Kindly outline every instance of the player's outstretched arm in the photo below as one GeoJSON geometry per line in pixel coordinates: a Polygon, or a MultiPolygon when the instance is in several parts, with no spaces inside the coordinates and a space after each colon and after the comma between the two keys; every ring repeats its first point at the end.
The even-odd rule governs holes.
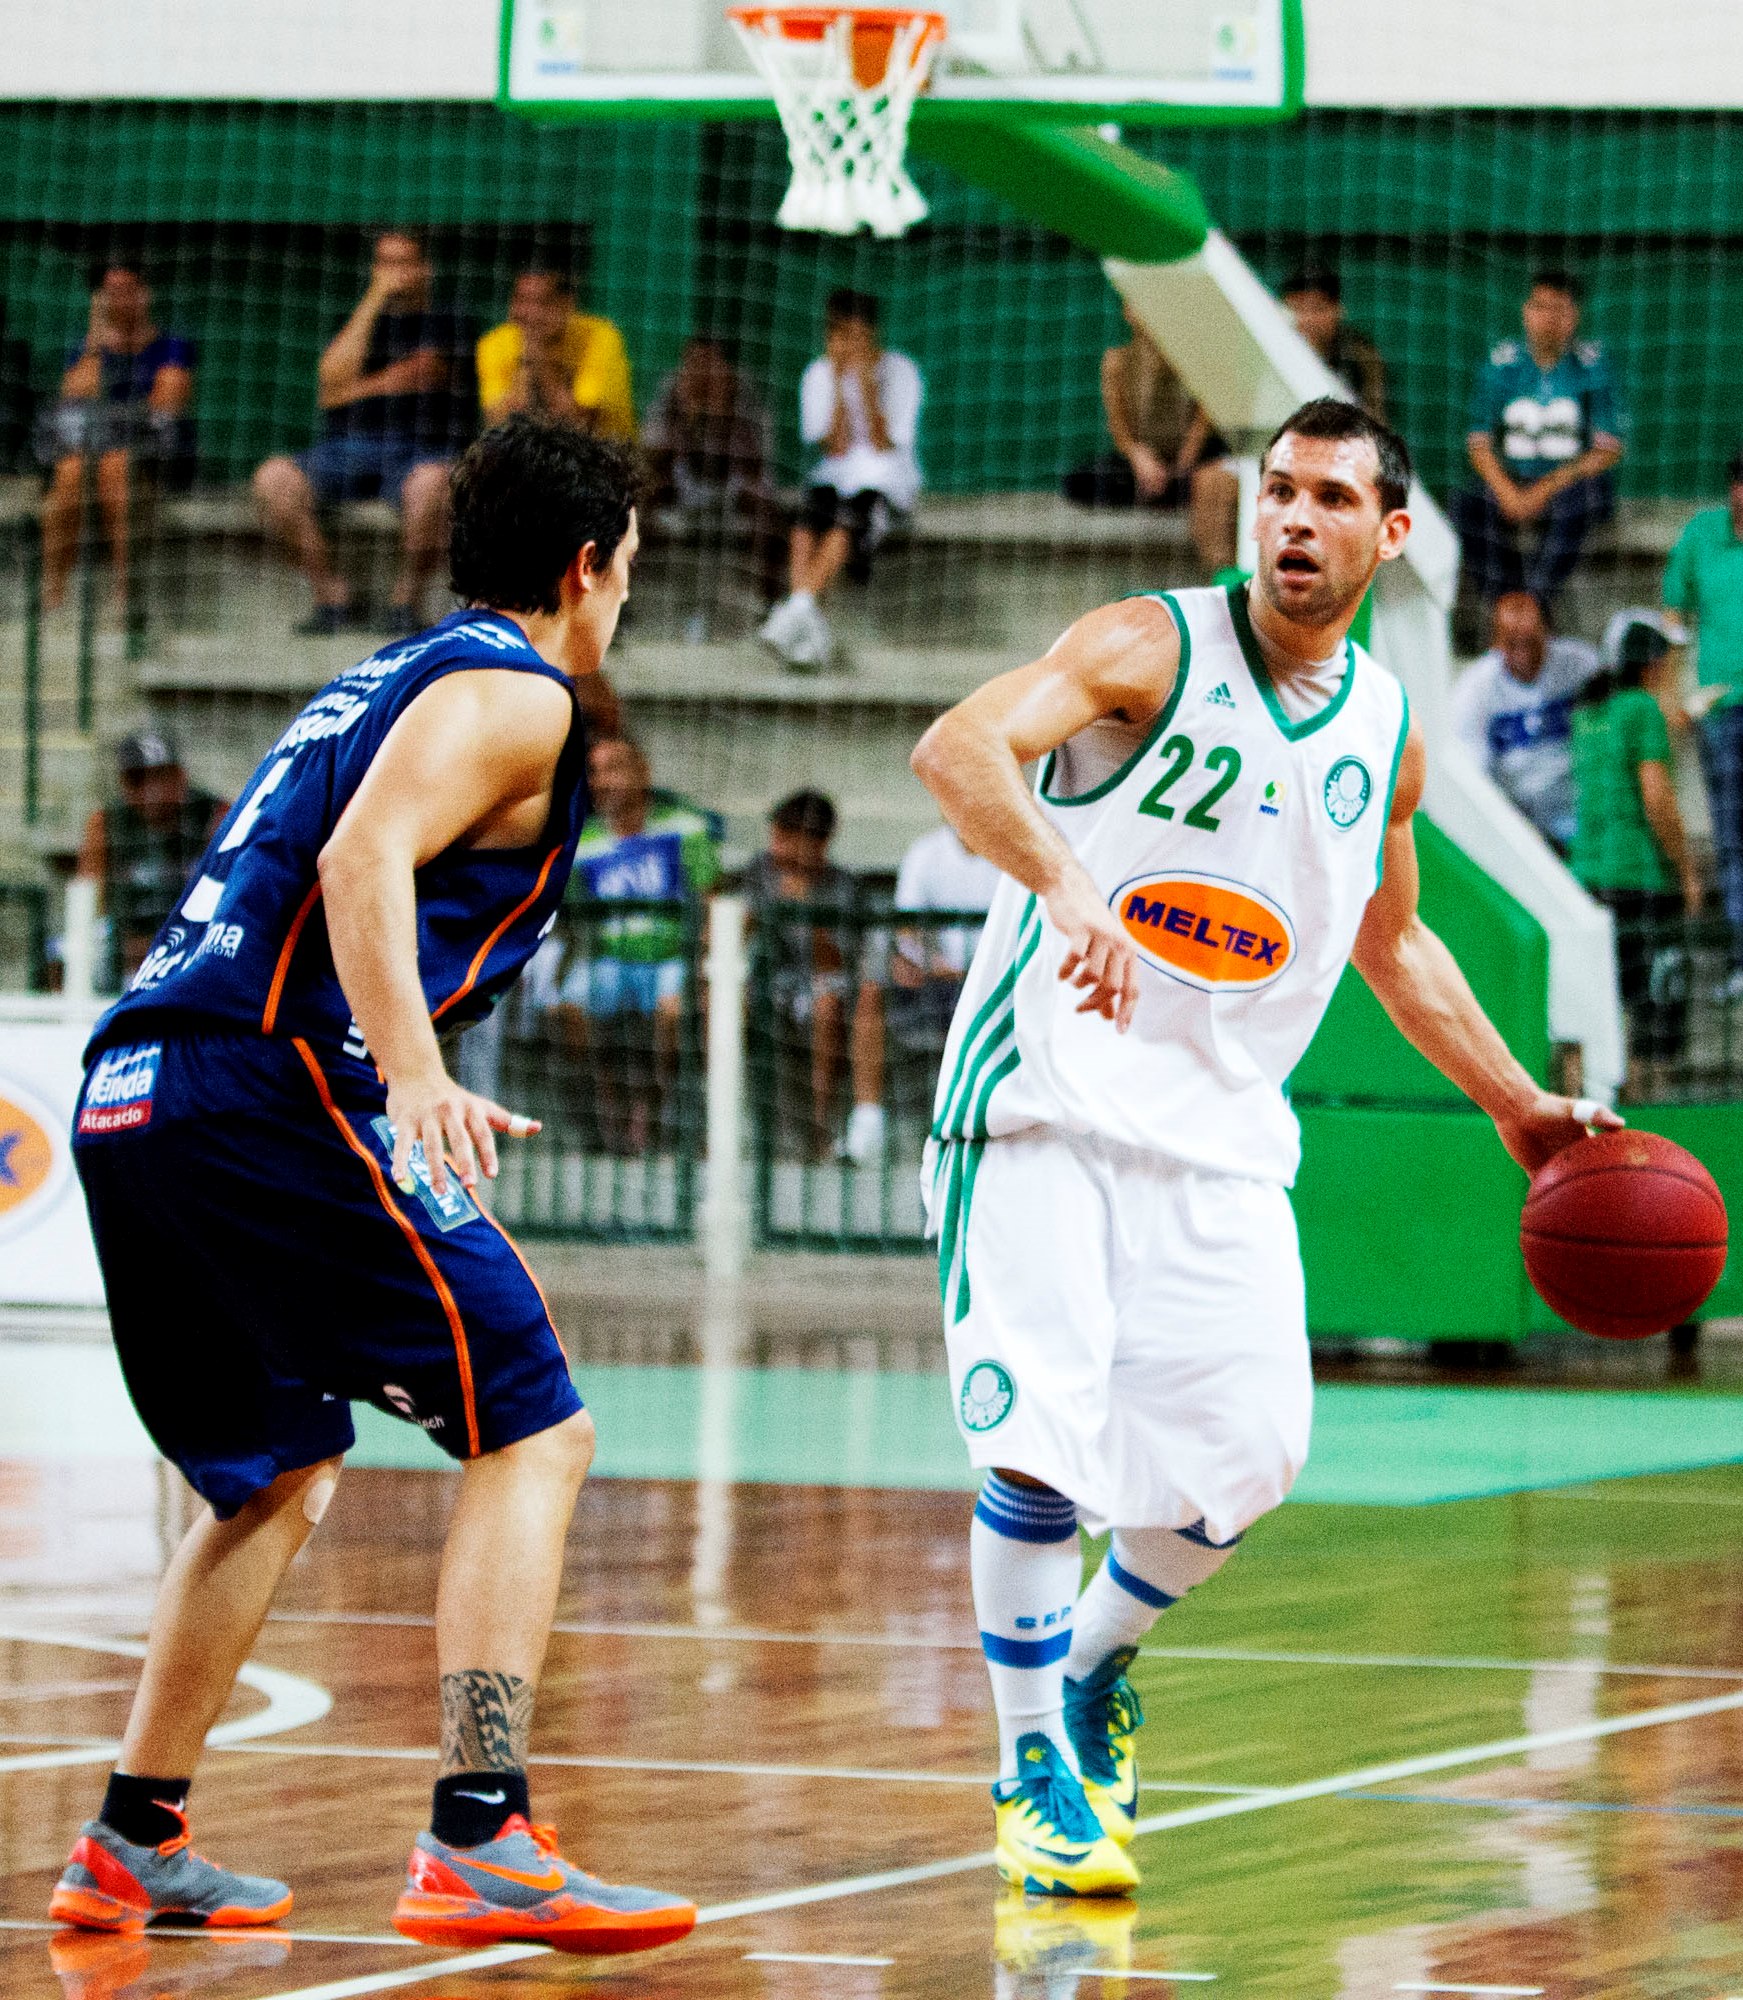
{"type": "Polygon", "coordinates": [[[1099,609],[1073,624],[1043,659],[992,680],[935,721],[912,753],[912,765],[966,845],[1036,893],[1068,947],[1058,975],[1082,990],[1079,1011],[1099,1013],[1125,1031],[1138,996],[1138,964],[1133,945],[1067,843],[1040,810],[1024,778],[1023,767],[1103,717],[1116,716],[1142,727],[1158,714],[1172,691],[1179,664],[1179,636],[1171,615],[1159,600],[1135,597],[1099,609]]]}
{"type": "Polygon", "coordinates": [[[1426,777],[1426,754],[1420,732],[1413,726],[1403,755],[1385,840],[1383,881],[1368,905],[1351,960],[1403,1035],[1492,1118],[1508,1151],[1529,1173],[1584,1135],[1588,1125],[1620,1126],[1617,1114],[1587,1101],[1576,1101],[1544,1091],[1515,1058],[1480,1005],[1450,951],[1418,914],[1419,875],[1412,820],[1426,777]]]}
{"type": "Polygon", "coordinates": [[[480,1161],[488,1178],[498,1171],[494,1133],[538,1129],[489,1100],[464,1090],[448,1077],[419,976],[415,870],[467,837],[517,846],[537,838],[573,713],[570,697],[554,679],[506,671],[477,670],[449,675],[421,693],[399,718],[318,858],[323,904],[336,970],[360,1031],[388,1084],[387,1114],[395,1129],[394,1177],[406,1183],[412,1146],[421,1140],[435,1191],[446,1189],[445,1157],[450,1157],[464,1185],[475,1187],[480,1161]]]}

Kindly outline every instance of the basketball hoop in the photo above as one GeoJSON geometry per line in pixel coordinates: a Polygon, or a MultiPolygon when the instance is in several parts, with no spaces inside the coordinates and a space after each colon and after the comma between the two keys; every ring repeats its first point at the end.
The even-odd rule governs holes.
{"type": "Polygon", "coordinates": [[[849,235],[864,224],[880,237],[898,237],[927,214],[927,207],[902,164],[910,116],[947,27],[943,14],[908,8],[733,5],[726,13],[774,97],[788,144],[794,176],[776,219],[783,227],[849,235]]]}

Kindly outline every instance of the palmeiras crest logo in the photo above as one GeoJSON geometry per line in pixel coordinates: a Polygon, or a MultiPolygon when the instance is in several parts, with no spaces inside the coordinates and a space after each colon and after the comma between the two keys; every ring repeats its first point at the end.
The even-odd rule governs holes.
{"type": "Polygon", "coordinates": [[[1325,808],[1334,825],[1341,830],[1353,826],[1361,817],[1371,797],[1372,783],[1367,767],[1361,760],[1352,756],[1338,758],[1330,770],[1324,784],[1325,808]]]}
{"type": "Polygon", "coordinates": [[[999,1426],[1010,1414],[1016,1399],[1016,1390],[1012,1378],[1003,1366],[993,1360],[984,1360],[972,1365],[965,1376],[959,1402],[960,1419],[965,1430],[976,1433],[989,1431],[999,1426]]]}

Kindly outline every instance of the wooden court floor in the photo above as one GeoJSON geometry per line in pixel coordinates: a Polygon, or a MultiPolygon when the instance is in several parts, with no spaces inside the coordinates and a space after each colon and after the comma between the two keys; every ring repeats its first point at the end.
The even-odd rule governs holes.
{"type": "Polygon", "coordinates": [[[574,1857],[606,1874],[690,1890],[705,1913],[694,1939],[650,1958],[592,1963],[537,1954],[446,1955],[398,1941],[387,1921],[433,1768],[431,1599],[450,1474],[353,1472],[268,1625],[195,1793],[197,1840],[236,1866],[287,1875],[299,1900],[285,1932],[236,1940],[51,1936],[42,1911],[78,1822],[92,1808],[121,1718],[154,1577],[185,1516],[180,1486],[150,1465],[0,1462],[0,1990],[7,2000],[334,2000],[396,1990],[437,2000],[668,2000],[1088,1999],[1196,1994],[1354,2000],[1427,1993],[1728,2000],[1743,1984],[1743,1468],[1413,1509],[1292,1505],[1256,1530],[1226,1574],[1162,1621],[1137,1673],[1148,1714],[1142,1899],[1084,1912],[1001,1902],[988,1862],[991,1731],[967,1591],[966,1494],[616,1480],[584,1493],[536,1731],[533,1796],[574,1857]]]}

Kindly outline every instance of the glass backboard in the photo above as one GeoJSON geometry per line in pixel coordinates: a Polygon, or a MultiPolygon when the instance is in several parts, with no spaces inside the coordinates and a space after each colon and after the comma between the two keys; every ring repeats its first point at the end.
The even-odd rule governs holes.
{"type": "MultiPolygon", "coordinates": [[[[949,32],[928,93],[934,102],[1004,106],[1035,116],[1161,123],[1229,122],[1286,115],[1300,106],[1302,60],[1300,0],[923,0],[949,19],[949,32]]],[[[505,106],[552,117],[646,113],[719,117],[760,114],[770,101],[724,16],[724,0],[504,0],[500,96],[505,106]]]]}

